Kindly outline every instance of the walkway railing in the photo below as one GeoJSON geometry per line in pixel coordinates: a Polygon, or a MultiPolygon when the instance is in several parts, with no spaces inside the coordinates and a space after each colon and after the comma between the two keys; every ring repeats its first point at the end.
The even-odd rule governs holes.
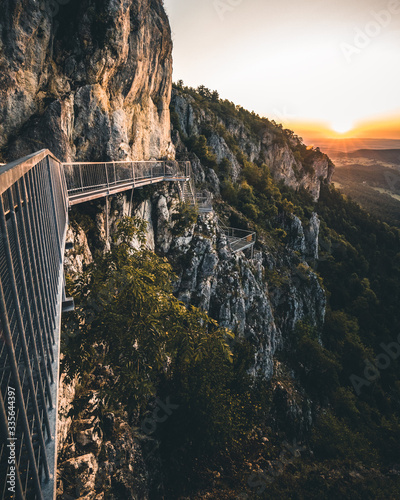
{"type": "Polygon", "coordinates": [[[116,161],[118,162],[95,163],[66,163],[63,165],[68,191],[70,205],[81,203],[109,195],[135,188],[164,181],[188,181],[190,177],[190,162],[160,161],[137,162],[125,161],[116,161]]]}
{"type": "Polygon", "coordinates": [[[209,198],[195,194],[189,162],[159,162],[61,163],[50,151],[44,150],[20,160],[0,167],[0,443],[0,498],[47,500],[53,499],[55,488],[57,402],[58,398],[60,327],[61,312],[71,307],[71,302],[65,299],[63,265],[69,206],[141,186],[163,181],[178,181],[190,189],[190,196],[201,212],[212,209],[209,198]]]}
{"type": "Polygon", "coordinates": [[[236,228],[222,226],[222,230],[227,238],[229,244],[231,248],[234,253],[250,248],[254,246],[256,242],[256,232],[253,232],[236,228]]]}
{"type": "Polygon", "coordinates": [[[210,194],[197,193],[194,184],[193,180],[193,176],[191,167],[190,162],[185,162],[188,163],[187,169],[188,175],[188,181],[184,184],[183,189],[183,199],[187,202],[196,207],[199,213],[207,213],[213,211],[212,200],[210,194]]]}
{"type": "Polygon", "coordinates": [[[200,193],[196,193],[195,196],[195,204],[197,208],[200,213],[205,213],[210,212],[213,210],[211,197],[207,194],[205,195],[200,193]]]}
{"type": "Polygon", "coordinates": [[[49,151],[45,150],[0,168],[0,374],[0,498],[53,499],[56,452],[56,434],[60,320],[63,295],[63,265],[65,238],[67,223],[67,191],[61,164],[49,151]]]}

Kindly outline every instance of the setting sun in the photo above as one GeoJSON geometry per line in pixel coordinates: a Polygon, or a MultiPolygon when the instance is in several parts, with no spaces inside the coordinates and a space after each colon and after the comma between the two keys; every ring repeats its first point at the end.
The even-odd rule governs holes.
{"type": "Polygon", "coordinates": [[[354,127],[352,123],[348,121],[344,120],[340,120],[333,122],[331,125],[332,130],[337,133],[340,134],[345,134],[351,131],[354,127]]]}

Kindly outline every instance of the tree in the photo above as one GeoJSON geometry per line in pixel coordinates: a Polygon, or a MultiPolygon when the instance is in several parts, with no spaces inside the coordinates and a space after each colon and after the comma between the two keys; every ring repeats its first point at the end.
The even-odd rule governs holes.
{"type": "Polygon", "coordinates": [[[214,102],[219,102],[220,97],[218,91],[216,91],[216,90],[212,92],[211,96],[211,100],[214,102]]]}
{"type": "Polygon", "coordinates": [[[118,406],[122,401],[130,415],[145,407],[149,398],[155,394],[160,379],[172,373],[177,366],[181,370],[195,362],[199,362],[212,351],[219,350],[227,360],[233,358],[226,340],[234,335],[222,328],[205,313],[193,307],[187,309],[172,293],[172,280],[174,276],[169,263],[145,248],[145,222],[139,219],[127,217],[121,220],[114,236],[111,250],[98,258],[85,274],[68,283],[76,302],[76,310],[67,322],[63,339],[64,366],[70,376],[91,372],[98,362],[111,367],[115,377],[106,394],[109,406],[118,406]],[[131,244],[133,237],[140,241],[140,250],[133,249],[131,244]]]}

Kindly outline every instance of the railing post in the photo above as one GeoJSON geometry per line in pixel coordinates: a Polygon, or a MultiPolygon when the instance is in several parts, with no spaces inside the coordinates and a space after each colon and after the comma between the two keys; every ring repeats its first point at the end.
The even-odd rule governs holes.
{"type": "Polygon", "coordinates": [[[108,245],[109,237],[109,198],[110,197],[106,196],[106,245],[108,245]]]}
{"type": "Polygon", "coordinates": [[[113,162],[114,179],[114,183],[115,185],[117,184],[116,173],[116,169],[115,162],[113,162]]]}
{"type": "Polygon", "coordinates": [[[84,191],[83,180],[82,174],[82,170],[81,165],[77,166],[79,167],[79,171],[81,184],[81,188],[82,192],[84,191]]]}
{"type": "Polygon", "coordinates": [[[105,170],[106,176],[107,187],[108,193],[110,188],[109,183],[109,179],[108,172],[107,163],[104,163],[105,170]]]}

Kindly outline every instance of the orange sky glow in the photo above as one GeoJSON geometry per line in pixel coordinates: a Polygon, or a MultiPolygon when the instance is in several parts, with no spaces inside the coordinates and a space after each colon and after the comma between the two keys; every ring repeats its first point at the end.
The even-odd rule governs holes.
{"type": "Polygon", "coordinates": [[[345,119],[330,123],[326,122],[315,122],[289,121],[284,124],[287,128],[294,130],[296,134],[302,137],[312,137],[316,139],[322,137],[336,139],[359,138],[379,138],[400,140],[400,110],[397,116],[378,117],[373,119],[358,122],[354,122],[345,119]]]}
{"type": "Polygon", "coordinates": [[[212,0],[205,2],[194,0],[163,0],[171,23],[174,45],[174,81],[182,79],[185,85],[195,87],[202,85],[219,92],[220,96],[294,130],[300,137],[400,139],[400,0],[281,0],[277,2],[261,0],[212,0]]]}

